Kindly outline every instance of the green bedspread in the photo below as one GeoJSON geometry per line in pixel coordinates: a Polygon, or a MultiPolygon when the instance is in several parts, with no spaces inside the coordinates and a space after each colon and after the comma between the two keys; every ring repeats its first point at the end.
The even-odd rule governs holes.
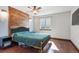
{"type": "Polygon", "coordinates": [[[27,32],[17,32],[19,33],[14,33],[13,37],[13,41],[17,42],[21,42],[25,44],[25,45],[32,46],[40,46],[40,42],[44,41],[49,39],[49,36],[47,34],[39,33],[27,32]]]}

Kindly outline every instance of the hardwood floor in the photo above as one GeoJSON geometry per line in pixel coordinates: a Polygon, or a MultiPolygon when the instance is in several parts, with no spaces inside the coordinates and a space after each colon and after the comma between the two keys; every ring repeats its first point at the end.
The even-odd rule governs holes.
{"type": "Polygon", "coordinates": [[[50,41],[52,41],[52,44],[49,50],[49,52],[60,53],[78,53],[79,52],[74,46],[71,42],[72,41],[67,40],[69,41],[65,40],[61,40],[55,39],[57,40],[54,39],[50,41]],[[54,51],[51,51],[52,50],[54,51]]]}
{"type": "MultiPolygon", "coordinates": [[[[51,39],[45,47],[44,46],[43,52],[46,53],[78,53],[79,52],[73,45],[70,41],[65,40],[51,39]]],[[[38,50],[31,47],[25,47],[19,46],[16,44],[11,47],[6,48],[2,48],[0,49],[0,53],[38,53],[38,50]]]]}

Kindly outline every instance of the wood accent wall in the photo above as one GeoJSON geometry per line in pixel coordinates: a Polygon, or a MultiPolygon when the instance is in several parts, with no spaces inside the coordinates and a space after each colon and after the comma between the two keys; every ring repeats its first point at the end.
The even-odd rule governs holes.
{"type": "MultiPolygon", "coordinates": [[[[14,8],[9,6],[9,26],[10,28],[14,26],[25,26],[24,21],[27,21],[29,20],[29,15],[28,14],[14,8]]],[[[26,23],[27,23],[28,22],[26,22],[26,23]]]]}
{"type": "Polygon", "coordinates": [[[9,6],[8,8],[9,14],[9,36],[11,34],[10,29],[18,26],[19,27],[25,27],[26,26],[29,19],[29,15],[28,14],[14,8],[9,6]]]}

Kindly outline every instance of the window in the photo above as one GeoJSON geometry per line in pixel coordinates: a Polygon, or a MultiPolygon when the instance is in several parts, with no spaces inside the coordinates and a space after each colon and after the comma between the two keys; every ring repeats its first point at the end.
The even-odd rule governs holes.
{"type": "Polygon", "coordinates": [[[30,19],[29,22],[29,31],[32,32],[33,32],[33,19],[30,19]]]}
{"type": "Polygon", "coordinates": [[[40,29],[50,29],[51,27],[51,17],[40,17],[40,29]]]}

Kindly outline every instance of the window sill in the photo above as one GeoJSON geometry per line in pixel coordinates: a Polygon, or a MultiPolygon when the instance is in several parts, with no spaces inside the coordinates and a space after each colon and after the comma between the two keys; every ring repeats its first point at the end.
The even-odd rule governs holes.
{"type": "Polygon", "coordinates": [[[51,29],[40,29],[40,30],[51,31],[51,29]]]}

